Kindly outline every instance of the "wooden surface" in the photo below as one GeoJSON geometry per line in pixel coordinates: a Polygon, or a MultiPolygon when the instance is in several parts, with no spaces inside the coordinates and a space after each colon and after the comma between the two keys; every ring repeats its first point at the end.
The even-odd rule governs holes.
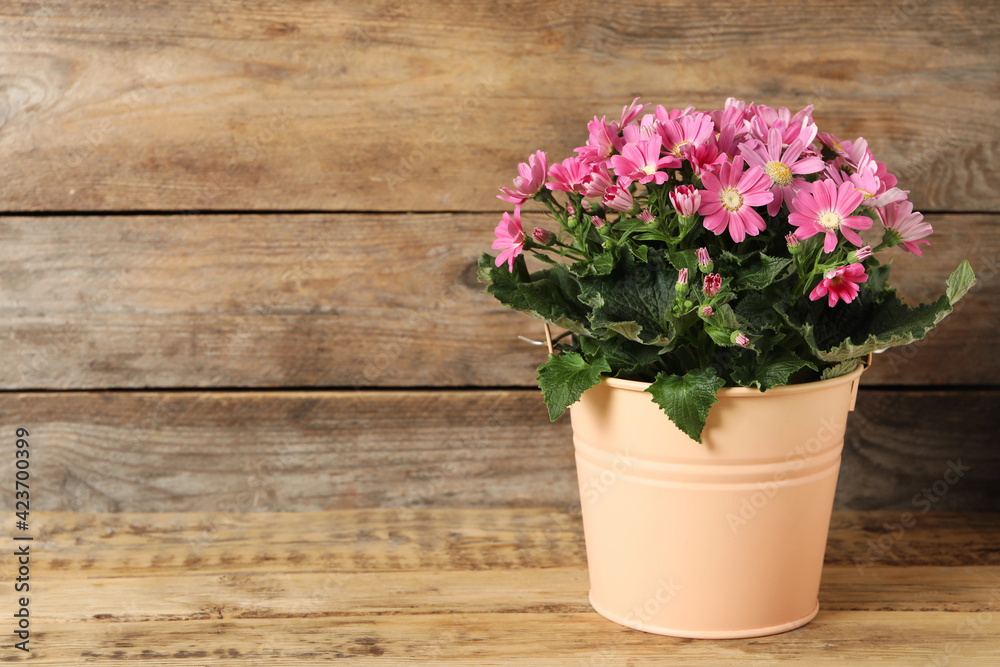
{"type": "MultiPolygon", "coordinates": [[[[122,512],[183,511],[271,511],[370,508],[520,507],[579,504],[571,429],[567,416],[551,425],[537,390],[473,391],[349,391],[0,393],[0,413],[9,424],[14,414],[31,431],[33,502],[35,509],[122,512]]],[[[947,391],[861,389],[855,412],[849,417],[837,507],[918,510],[928,501],[932,510],[1000,509],[996,481],[1000,476],[1000,455],[995,438],[1000,430],[1000,395],[993,390],[947,391]],[[961,478],[949,472],[950,462],[963,467],[961,478]],[[931,488],[933,500],[913,500],[931,488]]],[[[14,479],[14,458],[0,457],[0,479],[14,479]]],[[[13,509],[13,494],[0,494],[0,509],[13,509]]]]}
{"type": "Polygon", "coordinates": [[[586,137],[585,124],[594,114],[615,114],[637,94],[666,105],[718,108],[729,95],[789,107],[815,103],[820,126],[843,137],[866,136],[879,157],[902,173],[919,209],[991,211],[1000,210],[998,68],[1000,29],[992,3],[957,1],[907,3],[833,2],[770,2],[766,12],[750,11],[746,2],[632,2],[612,10],[597,0],[554,0],[508,4],[385,0],[375,3],[245,2],[181,0],[169,3],[64,1],[14,4],[2,17],[5,127],[0,135],[0,207],[10,211],[149,210],[500,210],[495,188],[511,179],[516,163],[538,148],[565,156],[586,137]]]}
{"type": "MultiPolygon", "coordinates": [[[[967,256],[980,277],[975,290],[927,341],[877,357],[850,428],[838,498],[841,508],[906,508],[957,459],[973,468],[935,500],[934,509],[1000,511],[996,447],[1000,332],[1000,21],[992,4],[971,1],[770,3],[764,13],[743,2],[634,2],[612,8],[591,0],[504,3],[180,0],[166,3],[57,0],[5,3],[0,22],[0,430],[28,425],[33,433],[40,509],[85,511],[278,511],[364,508],[569,506],[576,500],[568,422],[548,425],[532,386],[542,353],[516,336],[540,337],[539,322],[499,307],[475,282],[475,263],[505,205],[494,196],[536,148],[561,158],[585,140],[585,123],[595,114],[615,114],[637,94],[652,103],[717,107],[730,95],[776,106],[814,105],[819,126],[844,138],[865,136],[937,230],[923,260],[898,252],[894,276],[900,291],[914,302],[936,297],[949,271],[967,256]]],[[[9,479],[14,460],[4,456],[0,473],[9,479]]]]}
{"type": "MultiPolygon", "coordinates": [[[[820,593],[821,612],[810,624],[786,634],[747,640],[685,640],[632,631],[603,619],[589,608],[586,560],[579,517],[555,508],[474,510],[377,510],[283,513],[34,514],[31,604],[31,662],[44,665],[315,665],[351,658],[366,664],[509,664],[540,665],[737,664],[988,665],[1000,660],[1000,514],[924,514],[873,563],[862,560],[870,542],[886,537],[884,524],[900,520],[899,512],[835,512],[820,593]]],[[[14,558],[6,550],[0,560],[3,588],[9,590],[14,558]]],[[[5,652],[6,661],[18,663],[20,656],[5,652]]]]}

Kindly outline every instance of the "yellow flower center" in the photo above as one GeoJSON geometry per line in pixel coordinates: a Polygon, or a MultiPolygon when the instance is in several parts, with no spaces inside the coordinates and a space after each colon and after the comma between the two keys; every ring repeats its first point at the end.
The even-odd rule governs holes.
{"type": "Polygon", "coordinates": [[[775,185],[786,186],[792,182],[792,173],[789,167],[780,161],[770,161],[765,166],[765,171],[775,185]]]}
{"type": "Polygon", "coordinates": [[[859,188],[855,188],[855,190],[861,192],[863,195],[865,200],[871,199],[874,198],[874,194],[867,191],[859,188]]]}
{"type": "Polygon", "coordinates": [[[721,194],[721,201],[726,210],[731,212],[739,210],[743,204],[743,196],[734,188],[725,188],[721,194]]]}
{"type": "Polygon", "coordinates": [[[648,165],[644,165],[643,170],[647,175],[652,175],[656,170],[656,166],[654,165],[646,164],[648,165]]]}
{"type": "Polygon", "coordinates": [[[684,145],[693,144],[693,142],[687,140],[683,140],[677,144],[672,150],[673,155],[677,157],[681,157],[681,149],[684,145]]]}
{"type": "Polygon", "coordinates": [[[818,223],[822,226],[828,229],[838,229],[841,223],[841,218],[835,211],[827,211],[820,215],[818,223]]]}
{"type": "Polygon", "coordinates": [[[832,147],[838,152],[845,152],[843,147],[842,146],[842,145],[837,142],[833,142],[832,147]]]}

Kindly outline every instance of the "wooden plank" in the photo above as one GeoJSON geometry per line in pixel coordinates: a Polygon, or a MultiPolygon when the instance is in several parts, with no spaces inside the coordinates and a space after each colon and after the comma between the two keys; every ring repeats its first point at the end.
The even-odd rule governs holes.
{"type": "MultiPolygon", "coordinates": [[[[385,507],[401,510],[441,507],[569,506],[579,503],[569,419],[550,424],[537,391],[506,391],[140,392],[0,394],[0,412],[6,425],[28,427],[32,435],[32,477],[37,488],[36,509],[94,511],[285,511],[385,507]]],[[[895,509],[923,515],[924,509],[999,511],[994,485],[1000,466],[996,445],[1000,395],[996,390],[943,392],[863,390],[850,421],[838,502],[840,508],[895,509]],[[962,467],[960,478],[949,472],[952,463],[962,467]],[[927,488],[933,500],[915,500],[927,488]]],[[[13,458],[0,459],[0,476],[13,477],[13,458]]],[[[13,496],[2,496],[0,506],[10,507],[13,496]]]]}
{"type": "Polygon", "coordinates": [[[457,2],[306,3],[204,3],[187,0],[152,6],[139,0],[117,3],[59,1],[12,9],[0,19],[5,119],[0,145],[7,159],[0,168],[0,206],[9,211],[73,210],[312,209],[337,210],[500,210],[495,189],[512,179],[516,163],[538,148],[563,157],[584,140],[586,121],[596,113],[614,115],[636,95],[671,106],[717,107],[730,95],[796,108],[814,102],[821,127],[845,137],[866,136],[881,159],[900,172],[919,209],[1000,211],[998,169],[1000,27],[989,4],[954,1],[878,7],[860,1],[816,3],[804,12],[796,2],[770,3],[768,13],[749,12],[744,2],[662,4],[646,0],[630,3],[609,17],[604,4],[590,1],[525,3],[512,10],[457,2]],[[752,59],[732,46],[754,44],[752,59]]]}
{"type": "MultiPolygon", "coordinates": [[[[77,512],[33,512],[30,533],[44,548],[45,579],[86,580],[138,575],[164,579],[195,574],[203,576],[328,573],[324,588],[342,588],[351,573],[462,572],[579,569],[587,567],[579,508],[556,507],[471,509],[460,508],[333,510],[318,512],[87,513],[77,512]]],[[[836,572],[837,585],[879,581],[908,585],[915,580],[909,574],[887,572],[896,569],[930,571],[944,567],[954,570],[959,580],[973,570],[991,578],[1000,566],[1000,513],[927,512],[894,539],[879,559],[870,558],[868,551],[887,532],[884,526],[899,522],[899,511],[833,511],[825,559],[828,572],[836,572]]],[[[12,558],[12,553],[0,554],[0,564],[12,558]]],[[[941,605],[955,599],[943,596],[941,605]]],[[[13,570],[5,567],[0,579],[13,570]]],[[[943,590],[932,595],[952,595],[943,590]]]]}
{"type": "MultiPolygon", "coordinates": [[[[7,324],[7,344],[0,346],[0,389],[49,388],[432,386],[532,386],[545,352],[518,340],[517,336],[541,337],[539,321],[501,307],[475,280],[477,257],[490,246],[495,215],[341,215],[160,216],[0,218],[0,315],[7,324]]],[[[865,377],[865,384],[995,384],[1000,374],[1000,328],[999,215],[930,216],[938,231],[923,259],[896,253],[896,283],[907,298],[926,302],[940,295],[949,272],[968,256],[980,275],[980,284],[927,341],[881,355],[865,377]]],[[[531,216],[527,225],[544,224],[542,216],[531,216]]]]}
{"type": "MultiPolygon", "coordinates": [[[[979,665],[1000,657],[1000,619],[993,610],[1000,595],[1000,563],[970,567],[920,565],[934,560],[955,565],[968,557],[965,540],[973,533],[996,556],[998,515],[930,513],[910,535],[936,539],[936,549],[911,551],[916,560],[895,568],[878,564],[865,572],[829,561],[850,561],[868,523],[886,518],[886,513],[835,512],[833,531],[845,539],[832,541],[820,594],[821,612],[809,625],[787,634],[747,640],[692,641],[632,631],[601,618],[587,606],[588,583],[580,533],[556,528],[552,507],[529,510],[430,510],[409,519],[390,511],[244,514],[234,526],[218,514],[89,515],[44,512],[36,514],[31,600],[32,662],[48,665],[126,662],[197,666],[208,660],[236,664],[319,664],[354,657],[376,664],[424,663],[493,664],[660,664],[667,655],[672,664],[826,664],[858,663],[979,665]],[[491,554],[513,539],[539,545],[565,541],[564,563],[491,560],[491,554]],[[225,557],[218,562],[190,561],[180,569],[166,557],[179,547],[202,549],[206,525],[217,525],[207,544],[225,557]],[[63,560],[86,551],[93,566],[77,570],[63,560]],[[287,560],[274,555],[288,544],[312,553],[287,560]],[[457,539],[474,555],[462,564],[453,559],[457,539]],[[421,554],[420,562],[391,558],[397,549],[421,554]],[[334,559],[311,560],[325,551],[334,559]],[[342,560],[355,552],[369,557],[342,560]]],[[[0,554],[0,576],[9,584],[13,555],[0,554]]]]}

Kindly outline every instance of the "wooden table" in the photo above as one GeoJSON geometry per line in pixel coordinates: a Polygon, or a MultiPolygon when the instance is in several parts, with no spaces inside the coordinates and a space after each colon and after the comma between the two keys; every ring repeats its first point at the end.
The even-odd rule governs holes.
{"type": "MultiPolygon", "coordinates": [[[[40,665],[313,665],[350,657],[374,664],[523,664],[527,665],[766,664],[1000,665],[1000,514],[918,513],[915,526],[894,538],[883,526],[899,520],[902,512],[837,512],[834,516],[820,596],[822,608],[815,621],[791,633],[755,639],[716,641],[679,639],[635,632],[605,620],[589,608],[585,553],[579,516],[565,509],[350,510],[321,512],[214,514],[132,514],[32,513],[30,659],[40,665]]],[[[5,549],[3,590],[11,591],[15,558],[5,549]]],[[[26,660],[5,631],[4,660],[26,660]]],[[[12,597],[7,592],[2,613],[11,627],[12,597]]]]}

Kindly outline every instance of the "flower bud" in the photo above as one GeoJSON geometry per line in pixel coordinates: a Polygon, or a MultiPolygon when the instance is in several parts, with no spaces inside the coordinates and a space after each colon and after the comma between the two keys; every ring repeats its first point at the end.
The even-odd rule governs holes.
{"type": "Polygon", "coordinates": [[[553,233],[543,228],[535,227],[532,233],[533,240],[542,245],[548,245],[553,239],[553,233]]]}
{"type": "Polygon", "coordinates": [[[718,294],[721,288],[722,280],[721,275],[717,273],[713,273],[705,276],[703,284],[703,291],[705,295],[710,297],[715,296],[718,294]]]}
{"type": "Polygon", "coordinates": [[[595,215],[591,217],[591,221],[595,228],[600,229],[604,227],[606,223],[603,219],[595,215]]]}
{"type": "Polygon", "coordinates": [[[678,280],[677,281],[679,285],[688,285],[689,271],[686,267],[679,270],[678,280]]]}
{"type": "Polygon", "coordinates": [[[750,344],[749,338],[740,332],[737,331],[732,333],[731,339],[733,343],[741,347],[745,348],[750,344]]]}
{"type": "Polygon", "coordinates": [[[861,262],[871,257],[873,253],[871,246],[867,245],[853,252],[848,261],[852,263],[861,262]]]}
{"type": "Polygon", "coordinates": [[[704,268],[709,266],[712,261],[709,254],[707,248],[703,247],[702,248],[698,248],[696,252],[699,266],[704,268]]]}
{"type": "Polygon", "coordinates": [[[799,245],[799,240],[794,232],[786,235],[785,239],[787,244],[790,249],[795,248],[799,245]]]}
{"type": "Polygon", "coordinates": [[[674,208],[682,218],[692,218],[697,212],[701,203],[701,197],[700,192],[692,185],[682,185],[675,188],[669,195],[670,200],[674,208]]]}
{"type": "Polygon", "coordinates": [[[714,315],[714,309],[710,306],[704,306],[701,310],[702,316],[707,317],[714,315]]]}
{"type": "Polygon", "coordinates": [[[644,208],[638,215],[638,219],[645,223],[650,224],[656,220],[648,208],[644,208]]]}

